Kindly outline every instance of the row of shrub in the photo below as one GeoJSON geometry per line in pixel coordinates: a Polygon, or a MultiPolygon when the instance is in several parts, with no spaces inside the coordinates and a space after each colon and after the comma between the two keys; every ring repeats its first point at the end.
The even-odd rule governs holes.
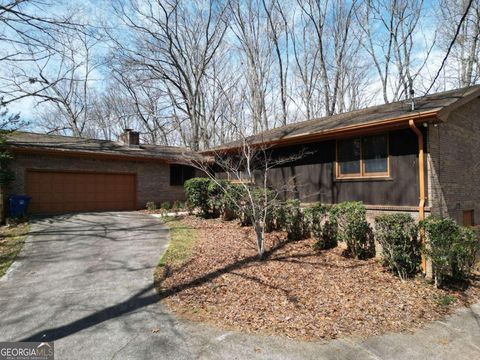
{"type": "Polygon", "coordinates": [[[382,247],[382,259],[385,266],[402,278],[410,277],[419,271],[422,254],[431,259],[436,283],[440,285],[445,278],[464,279],[470,274],[479,246],[478,238],[473,230],[458,225],[454,220],[429,217],[419,224],[408,214],[399,213],[376,216],[374,230],[367,221],[365,206],[360,202],[346,202],[334,205],[319,204],[305,209],[301,209],[299,200],[284,201],[274,201],[275,193],[252,187],[249,192],[254,199],[249,201],[244,185],[234,184],[224,181],[213,181],[207,178],[194,178],[185,183],[186,200],[191,206],[200,210],[200,215],[206,217],[216,217],[221,216],[226,220],[239,219],[243,226],[251,225],[251,212],[265,209],[265,200],[269,204],[264,228],[266,232],[277,230],[286,231],[290,240],[300,240],[311,236],[316,240],[315,247],[319,250],[336,247],[339,242],[345,243],[348,255],[358,259],[365,259],[375,256],[375,238],[382,247]],[[422,246],[419,234],[424,234],[428,240],[428,246],[422,246]]]}
{"type": "Polygon", "coordinates": [[[238,219],[243,226],[251,225],[251,212],[266,210],[265,232],[270,232],[275,230],[286,231],[290,240],[299,240],[313,236],[316,240],[316,249],[327,249],[337,246],[338,242],[345,242],[347,246],[347,252],[354,258],[365,259],[375,255],[375,247],[371,229],[366,219],[366,210],[361,202],[347,202],[332,206],[328,206],[320,204],[307,209],[301,209],[299,200],[280,201],[274,199],[276,193],[252,186],[247,193],[245,185],[231,183],[223,180],[214,181],[208,178],[196,178],[188,180],[185,184],[185,190],[187,201],[193,208],[198,208],[201,216],[208,218],[221,216],[226,220],[238,219]],[[250,195],[254,200],[246,198],[250,195]]]}
{"type": "Polygon", "coordinates": [[[146,203],[146,209],[149,211],[163,210],[168,211],[170,210],[175,212],[176,211],[180,211],[188,208],[188,204],[184,202],[180,201],[175,201],[171,203],[167,201],[165,201],[157,205],[158,204],[152,201],[150,201],[146,203]]]}
{"type": "Polygon", "coordinates": [[[473,229],[461,226],[454,220],[450,218],[442,218],[431,216],[417,224],[409,214],[390,214],[376,217],[375,222],[375,237],[382,247],[382,257],[386,266],[403,278],[413,275],[418,271],[422,254],[431,260],[434,279],[437,286],[441,285],[447,277],[456,281],[466,279],[470,274],[478,252],[480,243],[477,235],[473,229]],[[420,233],[428,240],[423,247],[420,241],[420,233]]]}

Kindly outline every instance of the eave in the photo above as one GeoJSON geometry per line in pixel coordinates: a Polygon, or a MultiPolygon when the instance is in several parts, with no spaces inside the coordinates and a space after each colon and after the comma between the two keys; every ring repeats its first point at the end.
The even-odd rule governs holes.
{"type": "MultiPolygon", "coordinates": [[[[310,143],[314,142],[361,135],[372,134],[380,132],[389,131],[409,127],[409,121],[412,120],[416,123],[427,122],[436,122],[440,120],[437,116],[439,109],[408,114],[398,117],[377,121],[327,130],[314,133],[308,133],[296,135],[274,140],[267,140],[263,142],[258,141],[250,143],[249,146],[256,147],[281,147],[300,144],[310,143]]],[[[234,147],[212,149],[199,152],[203,155],[212,155],[220,153],[225,153],[234,152],[242,147],[239,145],[234,147]]]]}

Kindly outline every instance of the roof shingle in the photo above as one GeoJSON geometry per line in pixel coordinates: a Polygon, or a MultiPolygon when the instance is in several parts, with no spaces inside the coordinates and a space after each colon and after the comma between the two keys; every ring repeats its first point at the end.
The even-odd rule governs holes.
{"type": "Polygon", "coordinates": [[[131,147],[122,143],[108,140],[90,139],[72,137],[68,136],[50,135],[19,131],[11,134],[7,135],[6,144],[10,149],[36,150],[53,151],[61,153],[97,154],[111,156],[130,157],[136,159],[162,160],[168,162],[174,162],[185,163],[191,160],[202,160],[202,156],[186,148],[169,146],[149,145],[143,145],[131,147]]]}

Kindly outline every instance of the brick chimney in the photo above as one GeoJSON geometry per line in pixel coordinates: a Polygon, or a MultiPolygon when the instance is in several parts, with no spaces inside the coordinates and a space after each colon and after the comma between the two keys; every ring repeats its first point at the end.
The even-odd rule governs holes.
{"type": "Polygon", "coordinates": [[[135,147],[135,146],[139,146],[139,132],[126,128],[123,133],[119,136],[119,140],[125,144],[125,145],[135,147]]]}

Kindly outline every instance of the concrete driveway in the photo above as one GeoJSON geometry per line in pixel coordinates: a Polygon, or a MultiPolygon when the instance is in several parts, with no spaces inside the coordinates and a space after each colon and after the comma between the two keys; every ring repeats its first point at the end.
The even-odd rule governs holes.
{"type": "Polygon", "coordinates": [[[153,217],[139,213],[120,212],[81,214],[39,220],[33,226],[24,250],[7,275],[0,280],[0,341],[55,341],[55,359],[301,359],[469,359],[480,358],[480,306],[463,309],[453,316],[410,334],[392,334],[366,339],[339,339],[324,344],[301,342],[273,336],[253,335],[221,330],[177,319],[163,308],[152,284],[153,270],[168,243],[168,231],[153,217]]]}

